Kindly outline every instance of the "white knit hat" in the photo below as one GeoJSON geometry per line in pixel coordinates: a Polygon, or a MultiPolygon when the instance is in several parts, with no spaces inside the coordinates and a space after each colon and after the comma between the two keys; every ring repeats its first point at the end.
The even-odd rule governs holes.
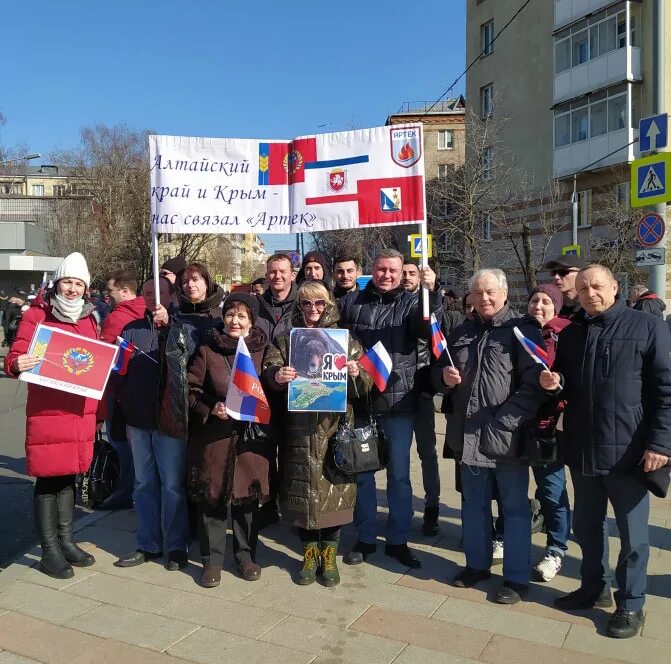
{"type": "Polygon", "coordinates": [[[84,282],[87,288],[90,286],[90,275],[86,261],[83,255],[77,251],[67,255],[54,272],[52,277],[54,284],[59,280],[67,277],[79,279],[84,282]]]}

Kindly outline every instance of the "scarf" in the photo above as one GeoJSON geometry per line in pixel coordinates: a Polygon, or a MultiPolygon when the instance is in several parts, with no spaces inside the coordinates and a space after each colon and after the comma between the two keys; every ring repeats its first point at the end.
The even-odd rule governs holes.
{"type": "Polygon", "coordinates": [[[74,300],[68,300],[59,294],[55,294],[53,300],[53,306],[65,317],[73,321],[73,323],[77,323],[80,318],[83,308],[85,302],[83,297],[80,297],[74,300]]]}

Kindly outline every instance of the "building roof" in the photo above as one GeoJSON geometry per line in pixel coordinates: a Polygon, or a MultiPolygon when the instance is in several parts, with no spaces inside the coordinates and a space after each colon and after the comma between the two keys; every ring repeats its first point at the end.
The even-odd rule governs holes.
{"type": "Polygon", "coordinates": [[[460,115],[465,113],[465,100],[463,96],[456,98],[450,98],[439,101],[410,101],[404,102],[398,110],[393,115],[428,115],[455,114],[460,115]]]}

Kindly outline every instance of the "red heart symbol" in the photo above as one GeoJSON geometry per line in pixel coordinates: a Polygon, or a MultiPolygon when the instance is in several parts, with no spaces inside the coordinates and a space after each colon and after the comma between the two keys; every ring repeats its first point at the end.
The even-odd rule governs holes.
{"type": "Polygon", "coordinates": [[[346,366],[347,362],[347,358],[344,354],[342,355],[335,355],[334,358],[334,365],[338,368],[336,369],[341,370],[346,366]]]}

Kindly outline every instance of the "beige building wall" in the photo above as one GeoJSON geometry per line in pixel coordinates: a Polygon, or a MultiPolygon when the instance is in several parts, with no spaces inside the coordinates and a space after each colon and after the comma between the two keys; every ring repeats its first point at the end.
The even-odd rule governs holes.
{"type": "MultiPolygon", "coordinates": [[[[553,0],[542,0],[530,3],[503,34],[494,42],[492,53],[480,58],[467,74],[466,85],[466,98],[468,106],[481,116],[481,90],[492,83],[496,105],[494,114],[510,120],[502,132],[501,141],[508,150],[516,154],[519,172],[533,173],[535,183],[548,183],[553,171],[552,146],[553,118],[551,109],[553,101],[553,51],[552,46],[553,0]]],[[[467,64],[471,63],[483,49],[482,26],[493,20],[495,34],[509,21],[522,4],[519,0],[467,0],[467,64]]]]}

